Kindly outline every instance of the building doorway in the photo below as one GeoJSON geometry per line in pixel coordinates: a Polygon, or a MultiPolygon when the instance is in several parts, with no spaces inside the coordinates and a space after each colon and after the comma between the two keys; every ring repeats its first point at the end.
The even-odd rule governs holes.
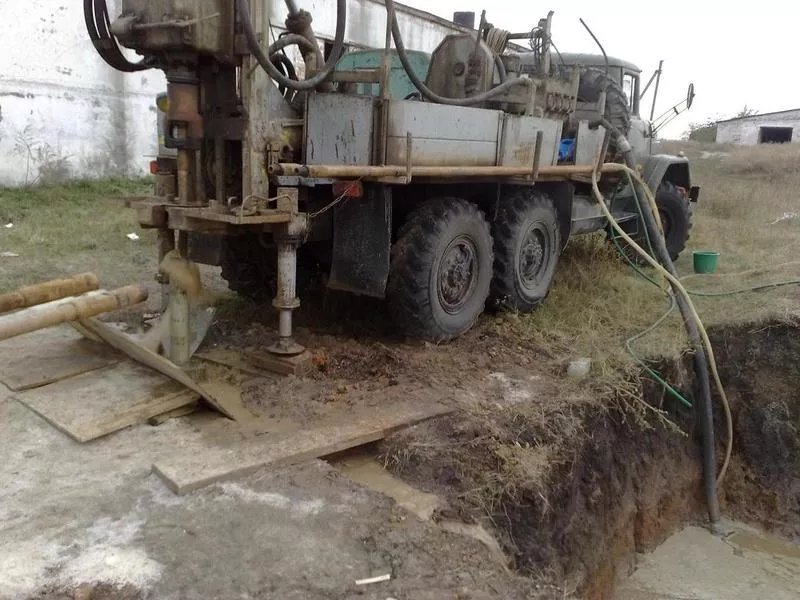
{"type": "Polygon", "coordinates": [[[759,144],[772,143],[788,143],[792,141],[793,133],[793,127],[760,127],[758,141],[759,144]]]}

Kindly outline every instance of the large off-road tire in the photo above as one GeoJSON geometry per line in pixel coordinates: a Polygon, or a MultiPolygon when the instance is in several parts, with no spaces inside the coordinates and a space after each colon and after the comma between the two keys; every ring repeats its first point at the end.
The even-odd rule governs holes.
{"type": "MultiPolygon", "coordinates": [[[[690,237],[692,225],[692,218],[691,201],[680,193],[675,185],[669,182],[662,182],[657,191],[655,198],[664,232],[667,249],[672,261],[677,260],[687,244],[690,237]]],[[[637,264],[645,264],[644,259],[623,240],[618,238],[618,243],[627,257],[637,264]]],[[[632,236],[638,245],[649,252],[648,242],[644,232],[644,225],[640,223],[639,228],[640,233],[632,236]]],[[[636,206],[627,209],[635,211],[636,206]]],[[[609,235],[614,235],[614,231],[610,231],[609,235]]]]}
{"type": "Polygon", "coordinates": [[[561,237],[557,213],[551,198],[540,192],[527,187],[511,191],[503,200],[493,228],[495,262],[491,294],[493,304],[498,308],[523,312],[530,312],[547,297],[555,274],[561,251],[561,237]]]}
{"type": "Polygon", "coordinates": [[[672,260],[676,260],[685,248],[690,237],[692,222],[691,202],[689,198],[682,195],[674,184],[667,182],[662,182],[658,189],[656,196],[656,202],[664,231],[667,249],[672,260]]]}
{"type": "Polygon", "coordinates": [[[268,301],[274,298],[277,284],[277,253],[275,248],[263,245],[258,235],[227,236],[222,241],[221,264],[221,277],[227,281],[229,289],[244,297],[259,302],[268,301]]]}
{"type": "Polygon", "coordinates": [[[429,201],[415,209],[401,228],[393,248],[387,294],[390,310],[397,324],[407,335],[434,342],[446,342],[468,331],[475,323],[484,310],[491,284],[493,259],[492,239],[489,226],[482,212],[472,203],[456,198],[442,198],[429,201]]]}
{"type": "Polygon", "coordinates": [[[623,134],[627,135],[630,129],[631,117],[629,100],[620,84],[611,78],[606,76],[605,70],[596,68],[586,67],[581,70],[578,97],[579,101],[594,103],[599,101],[602,92],[606,90],[605,118],[623,134]]]}

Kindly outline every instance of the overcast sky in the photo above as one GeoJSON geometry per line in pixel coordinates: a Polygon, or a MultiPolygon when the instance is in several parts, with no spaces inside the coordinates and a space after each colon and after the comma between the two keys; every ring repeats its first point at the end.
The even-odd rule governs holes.
{"type": "MultiPolygon", "coordinates": [[[[696,96],[692,109],[679,117],[662,132],[662,137],[678,138],[691,124],[713,117],[729,118],[746,105],[762,113],[800,107],[800,80],[789,63],[796,60],[799,34],[796,21],[800,11],[789,1],[762,0],[746,6],[738,2],[672,0],[668,2],[603,2],[584,0],[537,2],[528,0],[483,2],[472,0],[401,0],[406,4],[451,19],[455,10],[475,11],[478,19],[483,8],[487,9],[487,20],[498,27],[519,32],[529,30],[549,10],[553,9],[553,40],[561,52],[598,52],[597,47],[577,20],[582,17],[602,42],[608,54],[631,61],[643,70],[643,86],[662,58],[665,62],[656,115],[662,113],[684,97],[689,82],[695,82],[696,96]]],[[[652,92],[644,100],[648,116],[652,92]]]]}

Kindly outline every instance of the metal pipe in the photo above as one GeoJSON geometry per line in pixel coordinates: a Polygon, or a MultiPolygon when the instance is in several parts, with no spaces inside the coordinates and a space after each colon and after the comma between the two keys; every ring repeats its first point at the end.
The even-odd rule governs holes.
{"type": "MultiPolygon", "coordinates": [[[[343,165],[304,165],[292,163],[283,163],[269,166],[269,174],[275,176],[292,176],[326,178],[405,178],[409,170],[403,165],[369,166],[343,165]]],[[[410,170],[411,177],[464,178],[495,177],[519,177],[532,175],[534,169],[530,166],[413,166],[410,170]]],[[[544,177],[582,175],[590,175],[595,167],[591,165],[546,165],[538,168],[537,176],[544,177]]],[[[603,165],[603,172],[620,172],[622,167],[613,163],[607,163],[603,165]]]]}
{"type": "Polygon", "coordinates": [[[650,121],[653,121],[659,89],[660,81],[662,73],[663,64],[664,60],[660,60],[658,70],[656,75],[656,79],[652,104],[650,116],[650,121]]]}
{"type": "Polygon", "coordinates": [[[194,186],[194,182],[192,176],[193,152],[185,149],[178,150],[177,161],[178,187],[178,203],[187,205],[194,203],[194,196],[193,192],[194,186]]]}
{"type": "Polygon", "coordinates": [[[272,305],[279,310],[279,318],[278,329],[279,341],[267,349],[274,354],[290,356],[302,353],[305,349],[293,341],[292,314],[300,305],[297,295],[296,275],[297,267],[297,249],[299,242],[291,236],[286,235],[278,237],[278,256],[277,260],[278,272],[278,287],[276,296],[272,305]]]}
{"type": "Polygon", "coordinates": [[[185,365],[189,361],[190,353],[189,299],[187,293],[173,282],[170,284],[169,307],[168,311],[169,315],[170,342],[169,355],[170,361],[179,366],[185,365]]]}
{"type": "Polygon", "coordinates": [[[82,296],[66,298],[28,308],[0,317],[0,341],[56,325],[80,320],[121,309],[143,302],[149,297],[146,287],[134,285],[111,291],[94,291],[82,296]]]}
{"type": "Polygon", "coordinates": [[[10,293],[0,295],[0,314],[50,302],[60,299],[99,289],[99,281],[96,275],[88,272],[71,278],[58,279],[24,287],[10,293]]]}

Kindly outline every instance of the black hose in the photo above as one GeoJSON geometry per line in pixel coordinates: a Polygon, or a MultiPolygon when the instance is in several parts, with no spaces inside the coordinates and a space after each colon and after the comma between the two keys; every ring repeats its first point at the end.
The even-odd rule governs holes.
{"type": "Polygon", "coordinates": [[[404,69],[414,85],[427,100],[436,103],[457,106],[470,106],[484,102],[518,85],[530,85],[532,81],[526,78],[516,78],[508,80],[489,91],[478,95],[460,99],[443,97],[430,90],[414,71],[413,67],[408,59],[396,17],[394,0],[384,0],[387,11],[387,18],[391,20],[392,35],[399,57],[404,69]]]}
{"type": "Polygon", "coordinates": [[[507,79],[508,75],[507,76],[507,71],[500,55],[495,53],[495,64],[499,74],[500,82],[504,84],[507,79]]]}
{"type": "Polygon", "coordinates": [[[146,59],[136,63],[129,61],[124,55],[115,39],[110,32],[110,21],[106,0],[84,0],[83,6],[85,23],[90,38],[98,53],[108,65],[122,72],[135,72],[152,68],[146,59]]]}
{"type": "MultiPolygon", "coordinates": [[[[333,46],[329,61],[311,78],[300,81],[294,81],[286,77],[273,65],[268,56],[260,45],[250,17],[248,0],[237,0],[237,7],[241,24],[251,52],[261,66],[271,78],[287,88],[297,91],[305,91],[312,90],[321,84],[329,77],[344,49],[344,43],[347,9],[347,0],[337,0],[337,19],[335,37],[333,46]]],[[[273,47],[279,44],[281,40],[277,40],[273,47]]]]}
{"type": "MultiPolygon", "coordinates": [[[[700,389],[698,405],[699,417],[703,439],[703,476],[705,493],[709,518],[714,529],[720,521],[720,507],[717,493],[716,470],[716,448],[711,397],[711,390],[708,362],[699,330],[686,299],[672,283],[671,285],[694,351],[694,367],[700,389]]],[[[659,230],[655,216],[643,190],[635,197],[647,229],[657,259],[667,271],[677,279],[678,275],[670,256],[664,239],[659,230]]],[[[636,164],[632,148],[623,134],[607,120],[603,119],[597,122],[611,132],[619,149],[623,154],[626,165],[636,171],[636,164]]],[[[634,181],[634,186],[641,186],[638,182],[634,181]]]]}
{"type": "Polygon", "coordinates": [[[289,46],[296,45],[307,50],[312,50],[317,47],[304,36],[297,34],[287,34],[282,36],[269,47],[267,52],[271,56],[275,53],[280,51],[289,46]]]}
{"type": "MultiPolygon", "coordinates": [[[[276,67],[288,78],[297,81],[297,75],[293,64],[289,58],[284,54],[279,52],[277,53],[271,54],[271,60],[276,67]]],[[[286,88],[286,87],[279,83],[278,86],[279,91],[283,97],[290,101],[294,97],[295,92],[286,88]]]]}

